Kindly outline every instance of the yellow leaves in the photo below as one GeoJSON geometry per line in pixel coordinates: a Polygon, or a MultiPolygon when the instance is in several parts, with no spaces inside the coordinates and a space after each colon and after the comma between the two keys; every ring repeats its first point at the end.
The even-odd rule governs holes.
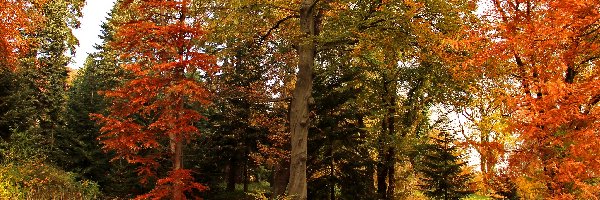
{"type": "Polygon", "coordinates": [[[442,40],[442,44],[445,45],[446,45],[455,50],[463,49],[465,48],[460,48],[464,45],[463,41],[461,41],[451,38],[443,38],[442,40]]]}
{"type": "Polygon", "coordinates": [[[547,196],[547,189],[545,185],[542,181],[539,180],[539,177],[532,178],[532,177],[521,176],[516,178],[515,183],[517,187],[517,191],[520,197],[526,199],[545,199],[543,198],[547,196]]]}

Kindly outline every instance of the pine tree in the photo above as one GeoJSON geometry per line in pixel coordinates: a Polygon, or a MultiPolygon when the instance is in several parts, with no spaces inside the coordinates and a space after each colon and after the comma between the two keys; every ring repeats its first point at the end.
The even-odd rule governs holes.
{"type": "Polygon", "coordinates": [[[430,142],[422,145],[420,149],[423,154],[420,165],[418,169],[423,175],[422,180],[424,184],[421,186],[427,196],[434,199],[442,199],[446,200],[451,199],[460,199],[472,193],[468,188],[468,184],[471,178],[471,174],[465,174],[462,169],[465,167],[466,163],[462,159],[459,147],[454,144],[455,139],[451,134],[446,131],[440,131],[434,130],[435,134],[430,140],[430,142]]]}
{"type": "Polygon", "coordinates": [[[332,51],[322,54],[330,62],[325,66],[319,66],[315,68],[316,75],[314,81],[313,95],[316,103],[310,107],[313,111],[314,119],[309,130],[313,134],[309,134],[308,141],[308,153],[310,158],[307,162],[308,192],[308,199],[370,199],[375,195],[374,180],[375,167],[374,166],[375,160],[369,155],[369,151],[374,150],[370,147],[369,136],[366,130],[365,117],[368,113],[365,109],[361,109],[358,98],[363,89],[357,85],[363,77],[361,68],[356,65],[352,65],[347,54],[342,51],[332,51]]]}
{"type": "Polygon", "coordinates": [[[15,70],[13,92],[3,100],[10,106],[2,118],[12,132],[20,132],[28,135],[32,138],[39,138],[32,148],[37,148],[41,154],[36,157],[46,157],[55,162],[57,155],[55,150],[59,149],[57,142],[64,130],[65,126],[64,116],[67,84],[67,66],[73,54],[77,40],[72,33],[72,28],[79,27],[77,17],[81,16],[81,9],[83,5],[83,0],[68,1],[64,0],[57,0],[34,5],[39,6],[39,15],[43,20],[29,32],[25,33],[23,37],[28,40],[26,49],[28,50],[19,60],[15,70]]]}

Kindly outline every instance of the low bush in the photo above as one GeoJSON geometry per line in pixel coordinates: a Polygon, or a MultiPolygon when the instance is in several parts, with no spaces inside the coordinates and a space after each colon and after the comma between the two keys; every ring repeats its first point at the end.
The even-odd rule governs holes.
{"type": "Polygon", "coordinates": [[[76,174],[64,171],[52,166],[37,162],[18,164],[7,163],[0,166],[0,199],[95,199],[99,198],[101,194],[98,185],[94,182],[85,180],[81,181],[76,181],[76,174]]]}

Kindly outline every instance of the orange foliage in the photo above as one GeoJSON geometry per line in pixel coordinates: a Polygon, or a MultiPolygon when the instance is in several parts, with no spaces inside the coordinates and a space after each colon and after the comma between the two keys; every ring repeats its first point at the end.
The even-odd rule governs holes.
{"type": "Polygon", "coordinates": [[[600,162],[597,157],[600,153],[600,129],[598,103],[600,99],[600,79],[599,75],[600,53],[600,2],[596,0],[570,0],[560,1],[542,0],[518,1],[493,0],[488,15],[491,16],[487,33],[492,42],[489,48],[481,53],[489,60],[485,63],[495,65],[487,69],[487,75],[505,72],[508,80],[518,89],[506,103],[513,106],[512,122],[514,131],[519,134],[521,144],[512,157],[510,164],[516,175],[529,177],[536,182],[543,182],[543,198],[562,199],[596,199],[600,194],[600,162]]]}
{"type": "Polygon", "coordinates": [[[43,1],[37,0],[29,0],[25,1],[19,0],[0,0],[0,66],[6,67],[10,70],[14,70],[16,67],[15,65],[18,57],[27,51],[27,43],[22,34],[30,32],[34,27],[42,19],[35,10],[43,3],[43,1]]]}
{"type": "Polygon", "coordinates": [[[207,187],[199,183],[195,183],[192,176],[190,170],[175,170],[171,171],[169,176],[165,178],[159,179],[156,184],[156,186],[150,193],[136,197],[136,199],[161,199],[171,193],[174,189],[174,185],[183,185],[184,187],[180,189],[184,192],[193,192],[194,189],[201,191],[208,189],[207,187]]]}
{"type": "Polygon", "coordinates": [[[190,170],[186,170],[176,164],[181,162],[181,156],[176,153],[174,145],[189,141],[200,132],[194,124],[204,118],[194,107],[209,104],[209,93],[197,79],[198,74],[212,74],[216,69],[214,58],[201,52],[194,44],[203,39],[203,32],[198,21],[190,18],[188,9],[191,5],[190,1],[147,0],[126,2],[116,8],[131,13],[131,18],[117,27],[115,42],[108,44],[117,49],[121,49],[124,53],[119,57],[127,62],[123,67],[132,73],[133,78],[117,89],[103,92],[105,96],[114,100],[108,115],[96,114],[92,116],[103,125],[101,129],[103,133],[99,138],[105,150],[116,152],[115,159],[124,159],[133,164],[138,164],[138,171],[144,182],[154,177],[159,177],[155,190],[138,198],[149,198],[158,199],[174,193],[173,198],[185,198],[184,192],[189,192],[193,189],[202,190],[207,188],[193,181],[190,170]],[[156,172],[164,158],[172,158],[174,168],[164,177],[156,172]]]}

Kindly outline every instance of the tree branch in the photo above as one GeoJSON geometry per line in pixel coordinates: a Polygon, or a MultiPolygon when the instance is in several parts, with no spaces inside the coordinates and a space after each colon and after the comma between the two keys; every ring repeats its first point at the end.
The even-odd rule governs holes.
{"type": "Polygon", "coordinates": [[[296,14],[294,14],[292,15],[286,16],[286,17],[279,20],[263,35],[260,37],[259,44],[261,44],[265,41],[267,37],[269,37],[274,30],[278,29],[281,24],[286,21],[293,18],[297,18],[300,16],[296,14]]]}

